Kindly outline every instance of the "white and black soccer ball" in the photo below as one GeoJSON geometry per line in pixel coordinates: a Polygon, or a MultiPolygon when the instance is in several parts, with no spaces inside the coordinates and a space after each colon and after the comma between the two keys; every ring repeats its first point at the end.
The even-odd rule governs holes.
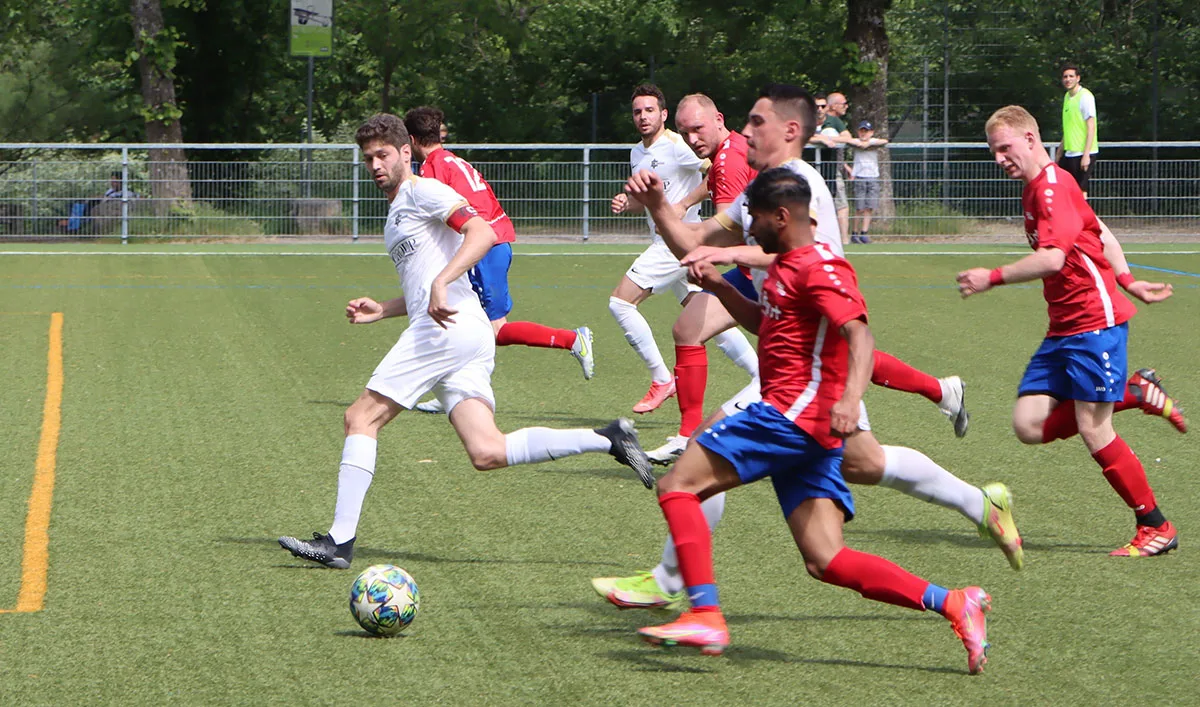
{"type": "Polygon", "coordinates": [[[404,569],[391,565],[375,565],[369,567],[356,578],[351,586],[349,608],[356,621],[366,631],[377,636],[394,636],[412,624],[419,607],[419,591],[415,580],[404,569]]]}

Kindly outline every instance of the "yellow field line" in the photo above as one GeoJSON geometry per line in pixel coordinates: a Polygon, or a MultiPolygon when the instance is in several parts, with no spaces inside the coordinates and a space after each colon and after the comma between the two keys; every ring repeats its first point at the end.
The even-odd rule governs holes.
{"type": "Polygon", "coordinates": [[[56,457],[61,425],[61,408],[63,388],[63,352],[62,347],[63,313],[56,312],[51,314],[49,334],[47,373],[47,386],[33,487],[28,504],[23,555],[21,584],[15,609],[0,610],[0,613],[20,613],[40,611],[43,607],[47,585],[49,537],[48,533],[56,466],[56,457]]]}

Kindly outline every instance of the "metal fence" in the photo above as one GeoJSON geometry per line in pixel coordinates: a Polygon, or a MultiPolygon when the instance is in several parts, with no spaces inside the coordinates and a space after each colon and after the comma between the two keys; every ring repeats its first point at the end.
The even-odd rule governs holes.
{"type": "MultiPolygon", "coordinates": [[[[0,238],[245,239],[298,238],[345,240],[381,237],[386,205],[361,164],[361,153],[355,145],[250,144],[185,144],[190,200],[155,198],[161,187],[151,182],[150,145],[0,144],[0,238]]],[[[628,145],[560,144],[514,145],[449,145],[485,175],[515,223],[520,239],[631,240],[647,235],[644,217],[611,214],[609,204],[628,176],[628,145]]],[[[992,161],[984,143],[890,144],[882,161],[885,198],[872,229],[872,236],[977,240],[1013,236],[1020,223],[1020,184],[1007,178],[992,161]]],[[[1089,190],[1092,207],[1119,234],[1168,240],[1200,236],[1200,142],[1104,143],[1089,190]]]]}

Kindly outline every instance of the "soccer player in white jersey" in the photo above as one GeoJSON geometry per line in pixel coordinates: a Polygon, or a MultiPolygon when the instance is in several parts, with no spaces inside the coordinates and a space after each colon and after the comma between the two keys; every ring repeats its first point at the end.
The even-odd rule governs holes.
{"type": "Polygon", "coordinates": [[[647,487],[654,485],[652,471],[629,420],[620,418],[601,430],[527,428],[505,435],[496,427],[490,376],[494,366],[495,340],[492,327],[466,275],[497,241],[493,228],[452,188],[436,180],[414,177],[411,168],[412,144],[402,121],[392,114],[378,114],[358,128],[356,140],[377,186],[387,195],[390,207],[385,228],[385,244],[399,274],[404,296],[380,302],[367,297],[352,299],[345,310],[350,323],[364,324],[407,314],[410,324],[372,374],[363,392],[345,413],[345,440],[339,473],[334,520],[327,534],[314,533],[312,541],[282,536],[279,544],[296,556],[337,569],[349,568],[363,501],[374,476],[378,432],[403,410],[411,409],[424,394],[432,390],[443,403],[475,469],[482,470],[553,460],[586,452],[605,452],[634,469],[647,487]]]}
{"type": "MultiPolygon", "coordinates": [[[[992,483],[980,488],[967,484],[913,448],[880,445],[872,433],[864,405],[857,430],[846,439],[842,473],[846,481],[857,484],[886,486],[920,499],[958,511],[1001,548],[1013,568],[1019,570],[1024,562],[1021,540],[1011,513],[1011,495],[1004,484],[992,483]]],[[[801,160],[801,151],[815,130],[815,104],[809,93],[789,84],[767,85],[752,109],[742,134],[747,138],[749,165],[760,171],[785,166],[806,179],[812,191],[810,215],[815,222],[815,239],[840,256],[843,249],[833,199],[819,171],[801,160]]],[[[773,256],[763,253],[749,234],[750,221],[743,193],[728,210],[699,224],[682,223],[664,197],[658,177],[646,171],[631,176],[627,188],[648,208],[667,242],[690,263],[736,264],[751,267],[756,288],[760,289],[773,256]],[[702,244],[730,246],[705,249],[702,244]]],[[[651,571],[624,578],[595,578],[593,588],[621,608],[657,608],[683,605],[685,596],[673,540],[668,536],[661,563],[651,571]]],[[[698,434],[759,399],[758,390],[743,390],[696,429],[698,434]]],[[[716,494],[700,505],[711,531],[716,526],[724,511],[724,494],[716,494]]]]}
{"type": "MultiPolygon", "coordinates": [[[[658,233],[653,220],[647,216],[653,242],[634,262],[610,296],[609,309],[630,344],[643,360],[651,373],[651,384],[647,394],[632,408],[635,413],[649,413],[677,392],[671,371],[666,365],[648,322],[638,310],[638,305],[653,294],[670,290],[683,306],[700,287],[688,283],[686,271],[658,233]]],[[[642,140],[631,148],[630,164],[633,174],[646,169],[658,175],[667,198],[673,204],[682,201],[702,183],[709,163],[697,156],[678,134],[665,128],[668,113],[663,92],[652,84],[643,84],[634,89],[632,100],[632,118],[642,140]]],[[[732,360],[753,375],[758,370],[754,350],[740,330],[731,330],[716,337],[717,345],[732,360]]],[[[623,192],[615,195],[610,206],[614,214],[642,212],[643,206],[623,192]]],[[[698,202],[681,214],[685,222],[700,222],[698,202]]]]}

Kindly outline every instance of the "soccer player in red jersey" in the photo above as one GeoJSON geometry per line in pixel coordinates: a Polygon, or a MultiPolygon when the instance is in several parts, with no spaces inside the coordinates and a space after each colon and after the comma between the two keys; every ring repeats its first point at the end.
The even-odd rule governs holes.
{"type": "MultiPolygon", "coordinates": [[[[1113,410],[1142,407],[1149,382],[1140,370],[1127,385],[1125,380],[1128,321],[1137,312],[1134,306],[1116,291],[1117,283],[1146,304],[1170,297],[1171,285],[1135,280],[1120,257],[1123,272],[1115,272],[1109,258],[1115,239],[1102,239],[1103,228],[1072,177],[1050,161],[1034,117],[1021,106],[1007,106],[996,111],[986,124],[988,143],[997,163],[1009,176],[1025,182],[1022,200],[1027,238],[1034,254],[995,269],[975,268],[959,273],[957,280],[963,298],[1006,284],[1041,280],[1049,314],[1049,331],[1028,365],[1019,387],[1012,423],[1019,439],[1026,444],[1040,444],[1078,434],[1116,492],[1136,514],[1136,534],[1128,544],[1110,553],[1114,556],[1149,556],[1163,554],[1177,547],[1177,531],[1160,510],[1140,460],[1112,427],[1113,410]]],[[[1155,379],[1152,393],[1166,397],[1155,379]]]]}
{"type": "MultiPolygon", "coordinates": [[[[673,371],[680,414],[678,433],[669,437],[664,445],[647,453],[652,462],[667,465],[681,454],[692,433],[703,419],[703,407],[708,369],[706,341],[737,325],[711,293],[699,292],[689,298],[673,327],[676,361],[673,371]]],[[[746,161],[746,139],[740,133],[729,131],[713,100],[703,94],[691,94],[680,100],[675,113],[676,129],[697,157],[712,162],[705,181],[676,206],[681,213],[710,197],[719,213],[731,205],[757,173],[746,161]]],[[[753,291],[748,268],[736,267],[725,274],[726,278],[744,291],[753,291]]],[[[743,359],[734,362],[757,378],[757,358],[753,348],[746,347],[738,352],[743,359]]]]}
{"type": "MultiPolygon", "coordinates": [[[[512,244],[516,238],[514,226],[487,182],[473,166],[442,146],[441,133],[445,126],[443,111],[432,107],[419,107],[406,112],[404,121],[413,141],[414,158],[422,162],[420,176],[435,179],[448,185],[465,198],[497,234],[497,243],[469,273],[470,282],[493,325],[498,346],[521,345],[533,347],[567,349],[581,363],[585,380],[594,376],[594,361],[591,329],[585,326],[572,330],[554,328],[531,322],[508,322],[507,317],[513,306],[508,284],[508,273],[512,260],[512,244]]],[[[432,402],[419,404],[418,409],[428,412],[444,412],[432,402]]]]}
{"type": "MultiPolygon", "coordinates": [[[[875,438],[863,405],[857,430],[846,441],[842,473],[849,483],[882,486],[959,512],[977,527],[981,535],[992,539],[1005,555],[1013,569],[1020,570],[1023,562],[1022,542],[1012,515],[1011,494],[1003,483],[992,483],[980,488],[963,481],[916,449],[882,444],[875,438]]],[[[815,223],[815,240],[840,258],[841,244],[833,200],[819,171],[798,158],[801,149],[815,128],[814,99],[796,86],[777,84],[766,87],[752,109],[743,133],[748,140],[750,165],[761,168],[784,167],[808,182],[812,198],[808,213],[815,223]]],[[[698,225],[685,224],[675,216],[655,176],[647,172],[634,174],[626,185],[644,201],[674,248],[697,235],[693,229],[700,229],[705,239],[730,243],[735,236],[746,244],[754,242],[745,194],[739,195],[731,208],[698,225]]],[[[602,577],[591,580],[594,590],[619,608],[661,608],[681,604],[686,598],[673,540],[668,537],[660,564],[650,571],[627,577],[602,577]]],[[[741,263],[752,268],[755,290],[744,294],[754,300],[775,255],[765,253],[756,244],[706,249],[718,264],[741,263]],[[737,258],[719,258],[732,252],[737,258]]],[[[762,398],[756,385],[753,390],[745,389],[710,416],[700,429],[708,428],[762,398]]],[[[724,494],[718,492],[700,505],[710,529],[715,529],[724,512],[724,494]]],[[[700,246],[682,260],[686,264],[707,251],[700,246]]],[[[878,375],[881,352],[875,351],[875,371],[878,375]]],[[[705,256],[693,262],[711,262],[705,256]]]]}
{"type": "Polygon", "coordinates": [[[841,475],[842,440],[858,430],[862,395],[870,382],[874,345],[864,301],[849,263],[815,240],[808,209],[812,193],[808,180],[785,167],[760,173],[746,193],[753,235],[765,253],[779,254],[769,269],[757,302],[745,297],[704,260],[692,267],[692,277],[719,297],[729,312],[747,329],[758,334],[762,400],[700,432],[658,486],[659,502],[674,538],[691,608],[672,623],[640,629],[641,637],[654,644],[698,646],[705,654],[720,654],[729,643],[729,633],[719,605],[713,570],[711,537],[700,507],[702,499],[770,476],[784,516],[809,573],[819,580],[858,591],[863,597],[918,610],[934,609],[948,619],[968,651],[968,672],[980,673],[987,659],[986,612],[990,610],[990,597],[980,586],[950,591],[920,578],[881,557],[846,548],[841,527],[854,516],[854,501],[841,475]]]}

